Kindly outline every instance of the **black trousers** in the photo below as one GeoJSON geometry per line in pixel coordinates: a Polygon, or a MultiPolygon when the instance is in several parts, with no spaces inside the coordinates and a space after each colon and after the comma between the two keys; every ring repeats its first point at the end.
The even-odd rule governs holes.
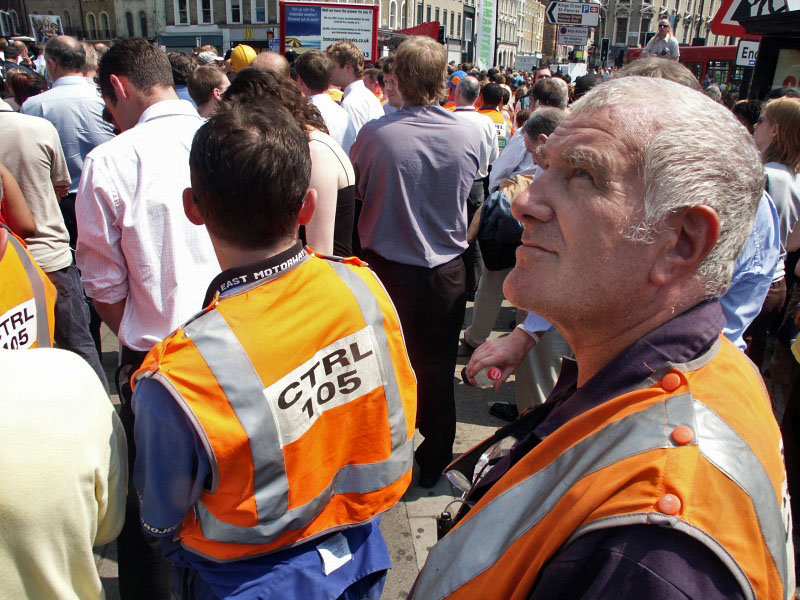
{"type": "Polygon", "coordinates": [[[458,341],[465,314],[466,301],[464,264],[461,256],[434,268],[417,267],[389,261],[369,250],[364,250],[365,257],[386,288],[398,312],[411,364],[416,374],[418,387],[417,426],[425,439],[416,451],[416,459],[422,469],[441,470],[451,461],[456,427],[454,391],[454,374],[457,358],[458,341]]]}
{"type": "MultiPolygon", "coordinates": [[[[469,244],[468,249],[463,253],[463,258],[466,270],[466,287],[469,299],[474,299],[474,294],[477,289],[481,274],[480,250],[477,241],[469,244]]],[[[486,178],[474,181],[469,195],[467,201],[467,207],[468,227],[472,221],[476,213],[484,201],[484,179],[488,181],[488,177],[486,178]]]]}
{"type": "Polygon", "coordinates": [[[141,525],[138,496],[133,483],[133,476],[136,453],[134,438],[134,415],[131,408],[132,391],[129,383],[130,375],[140,367],[147,353],[133,350],[120,346],[120,366],[117,372],[117,386],[121,404],[119,416],[126,434],[129,466],[129,477],[125,519],[122,530],[117,540],[118,556],[119,591],[122,600],[170,600],[171,594],[172,565],[164,558],[159,539],[146,533],[141,525]]]}

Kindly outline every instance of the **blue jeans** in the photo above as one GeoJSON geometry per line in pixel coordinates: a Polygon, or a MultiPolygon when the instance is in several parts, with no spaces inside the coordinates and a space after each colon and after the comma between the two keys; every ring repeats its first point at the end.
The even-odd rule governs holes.
{"type": "Polygon", "coordinates": [[[55,306],[55,342],[59,347],[73,352],[84,358],[95,371],[108,394],[109,389],[108,382],[89,328],[89,311],[84,298],[84,291],[77,267],[73,264],[62,269],[48,273],[48,277],[57,290],[57,296],[55,306]]]}

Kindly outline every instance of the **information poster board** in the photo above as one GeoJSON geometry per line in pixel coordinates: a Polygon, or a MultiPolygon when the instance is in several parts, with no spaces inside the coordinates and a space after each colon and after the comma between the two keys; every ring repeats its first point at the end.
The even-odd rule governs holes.
{"type": "Polygon", "coordinates": [[[46,44],[49,39],[64,34],[60,16],[50,15],[29,15],[33,36],[37,42],[46,44]]]}
{"type": "Polygon", "coordinates": [[[364,53],[365,61],[370,62],[377,60],[378,42],[378,6],[355,4],[338,4],[280,1],[280,49],[283,54],[290,48],[299,54],[314,49],[324,51],[331,43],[342,40],[353,42],[364,53]]]}

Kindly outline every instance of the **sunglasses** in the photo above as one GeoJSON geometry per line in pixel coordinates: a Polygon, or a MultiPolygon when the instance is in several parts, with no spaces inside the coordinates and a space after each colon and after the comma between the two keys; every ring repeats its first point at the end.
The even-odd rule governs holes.
{"type": "Polygon", "coordinates": [[[671,27],[667,24],[659,24],[658,27],[661,28],[668,28],[671,27]]]}

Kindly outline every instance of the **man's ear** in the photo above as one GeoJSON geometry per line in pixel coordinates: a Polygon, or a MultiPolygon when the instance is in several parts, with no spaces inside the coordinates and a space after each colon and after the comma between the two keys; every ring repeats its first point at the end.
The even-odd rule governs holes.
{"type": "Polygon", "coordinates": [[[310,221],[316,208],[317,198],[317,194],[316,190],[309,188],[307,192],[298,216],[298,225],[307,225],[310,221]]]}
{"type": "Polygon", "coordinates": [[[677,211],[666,218],[664,231],[656,235],[662,240],[664,248],[659,254],[651,270],[650,277],[651,282],[657,285],[664,285],[695,273],[698,267],[711,252],[719,240],[720,232],[719,217],[714,209],[705,205],[697,205],[677,211]]]}
{"type": "Polygon", "coordinates": [[[129,84],[126,77],[122,75],[118,76],[112,73],[109,78],[111,86],[114,90],[117,101],[121,99],[127,99],[129,95],[128,90],[128,86],[129,84]]]}
{"type": "Polygon", "coordinates": [[[219,88],[214,88],[212,91],[213,99],[214,97],[215,101],[220,102],[222,98],[223,93],[221,89],[219,88]]]}
{"type": "Polygon", "coordinates": [[[537,136],[536,145],[537,147],[546,143],[548,139],[548,135],[541,133],[537,136]]]}
{"type": "Polygon", "coordinates": [[[193,193],[192,189],[189,187],[184,189],[182,199],[183,197],[183,203],[184,211],[188,219],[192,224],[200,226],[204,225],[205,221],[200,212],[193,193]]]}

